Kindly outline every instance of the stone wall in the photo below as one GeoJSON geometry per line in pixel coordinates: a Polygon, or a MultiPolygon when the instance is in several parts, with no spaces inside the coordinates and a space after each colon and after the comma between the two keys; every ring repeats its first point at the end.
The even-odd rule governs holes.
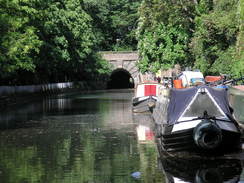
{"type": "Polygon", "coordinates": [[[112,69],[115,70],[119,69],[123,69],[129,72],[134,81],[135,85],[139,82],[139,70],[137,66],[137,63],[139,59],[139,55],[137,51],[125,52],[127,51],[121,51],[119,52],[100,52],[100,55],[101,53],[103,59],[107,60],[112,66],[112,69]]]}
{"type": "Polygon", "coordinates": [[[138,60],[139,58],[138,52],[136,51],[134,52],[100,52],[100,53],[104,59],[109,60],[107,61],[125,60],[138,60]]]}

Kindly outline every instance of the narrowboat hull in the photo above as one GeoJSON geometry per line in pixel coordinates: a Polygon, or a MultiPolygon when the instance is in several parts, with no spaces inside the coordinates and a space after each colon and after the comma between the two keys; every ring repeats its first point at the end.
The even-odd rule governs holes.
{"type": "Polygon", "coordinates": [[[183,182],[187,183],[192,182],[224,182],[228,183],[235,182],[239,182],[242,171],[242,163],[240,159],[227,159],[223,158],[219,159],[218,158],[210,159],[194,159],[190,158],[184,159],[173,157],[167,157],[161,158],[160,164],[164,173],[166,178],[166,182],[171,183],[183,182]]]}
{"type": "MultiPolygon", "coordinates": [[[[220,154],[225,153],[236,152],[241,150],[241,134],[236,132],[233,132],[225,130],[221,130],[221,134],[222,138],[220,143],[219,144],[216,148],[204,148],[200,146],[195,142],[194,137],[194,132],[195,128],[192,128],[184,130],[175,133],[171,133],[168,131],[172,131],[172,126],[167,126],[169,127],[164,127],[163,131],[167,131],[169,132],[167,133],[161,134],[157,131],[157,140],[159,151],[165,151],[169,153],[180,152],[184,151],[187,152],[191,152],[199,154],[220,154]]],[[[161,132],[162,127],[158,126],[157,125],[156,130],[161,132]]],[[[160,152],[163,153],[165,152],[160,152]]]]}
{"type": "Polygon", "coordinates": [[[148,112],[152,112],[154,107],[155,107],[157,101],[157,97],[155,96],[147,96],[143,97],[139,97],[133,98],[132,104],[133,104],[132,110],[134,111],[132,112],[139,113],[148,112]]]}

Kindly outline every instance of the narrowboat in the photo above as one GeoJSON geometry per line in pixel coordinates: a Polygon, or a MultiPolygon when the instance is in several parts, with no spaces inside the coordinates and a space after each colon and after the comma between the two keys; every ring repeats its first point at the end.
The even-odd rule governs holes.
{"type": "Polygon", "coordinates": [[[204,85],[185,89],[177,89],[173,88],[168,90],[164,95],[160,96],[156,106],[153,112],[153,116],[156,126],[155,131],[160,151],[175,152],[183,151],[201,153],[222,153],[241,149],[241,132],[240,127],[233,116],[233,109],[230,107],[227,95],[227,90],[222,88],[215,88],[204,85]]]}
{"type": "Polygon", "coordinates": [[[135,89],[135,95],[132,100],[133,108],[132,106],[133,112],[148,112],[152,111],[155,106],[160,90],[160,87],[163,87],[163,85],[159,83],[153,82],[145,82],[137,85],[135,89]]]}
{"type": "Polygon", "coordinates": [[[220,88],[224,88],[228,89],[230,88],[234,88],[244,91],[243,87],[244,81],[244,77],[236,78],[232,79],[228,79],[228,76],[224,75],[220,75],[222,76],[206,76],[205,79],[205,83],[210,86],[220,88]],[[242,85],[239,85],[240,84],[242,85]]]}

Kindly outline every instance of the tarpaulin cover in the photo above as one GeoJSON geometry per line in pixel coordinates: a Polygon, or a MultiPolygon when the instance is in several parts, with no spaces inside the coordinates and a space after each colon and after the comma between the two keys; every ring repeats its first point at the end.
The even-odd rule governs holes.
{"type": "Polygon", "coordinates": [[[224,78],[221,76],[206,76],[205,79],[206,82],[215,82],[220,80],[224,78]]]}
{"type": "Polygon", "coordinates": [[[208,90],[210,94],[225,114],[230,115],[231,115],[229,104],[227,96],[227,90],[223,89],[216,89],[211,87],[205,86],[198,86],[200,87],[196,87],[184,89],[172,89],[171,91],[170,100],[168,108],[168,113],[167,118],[168,124],[172,124],[176,123],[184,111],[191,102],[197,93],[200,88],[204,88],[208,90]]]}

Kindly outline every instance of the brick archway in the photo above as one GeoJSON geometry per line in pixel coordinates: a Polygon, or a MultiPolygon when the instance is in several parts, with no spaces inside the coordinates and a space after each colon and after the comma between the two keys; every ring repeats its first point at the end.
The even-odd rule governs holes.
{"type": "Polygon", "coordinates": [[[139,83],[139,70],[137,66],[137,63],[139,59],[138,52],[134,51],[136,52],[100,52],[103,58],[109,62],[112,66],[113,67],[112,69],[114,70],[119,69],[123,69],[129,72],[134,81],[134,83],[135,85],[139,83]]]}

